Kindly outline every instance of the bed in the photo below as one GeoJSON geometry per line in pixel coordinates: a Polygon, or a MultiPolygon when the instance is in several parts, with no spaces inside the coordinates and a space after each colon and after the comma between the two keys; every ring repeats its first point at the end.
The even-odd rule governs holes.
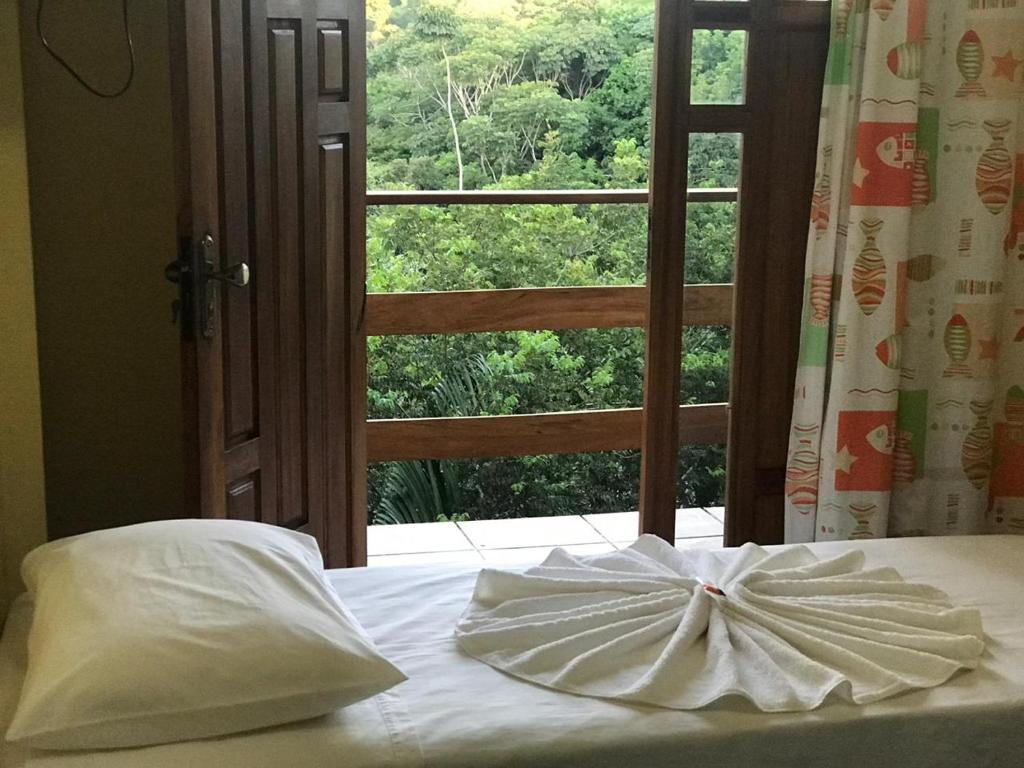
{"type": "MultiPolygon", "coordinates": [[[[383,652],[408,674],[409,680],[388,692],[317,720],[241,735],[139,749],[83,753],[22,752],[5,743],[0,749],[0,765],[18,768],[259,768],[263,766],[377,768],[529,766],[675,768],[681,765],[732,766],[898,766],[904,768],[1024,765],[1024,537],[986,536],[813,544],[819,556],[832,556],[852,546],[864,549],[869,565],[896,565],[906,578],[941,587],[959,604],[981,609],[988,644],[979,670],[959,674],[945,685],[860,707],[831,701],[813,713],[763,714],[737,700],[691,713],[638,707],[558,693],[510,678],[461,654],[451,632],[472,591],[478,566],[410,566],[332,571],[330,580],[383,652]]],[[[11,716],[25,666],[24,645],[32,608],[24,598],[13,606],[0,645],[0,719],[5,727],[11,716]]]]}

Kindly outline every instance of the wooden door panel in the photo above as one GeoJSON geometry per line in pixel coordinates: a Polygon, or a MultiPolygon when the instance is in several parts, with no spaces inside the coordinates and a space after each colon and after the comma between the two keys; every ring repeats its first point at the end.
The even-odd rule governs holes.
{"type": "Polygon", "coordinates": [[[246,477],[234,482],[229,483],[227,487],[227,517],[238,520],[259,521],[259,516],[257,507],[260,498],[259,483],[259,477],[256,473],[255,476],[246,477]]]}
{"type": "Polygon", "coordinates": [[[268,130],[271,162],[268,175],[260,185],[270,197],[270,241],[262,267],[273,275],[274,292],[267,297],[271,305],[263,319],[275,327],[272,345],[268,351],[276,361],[271,377],[260,383],[275,393],[274,415],[276,419],[278,445],[273,458],[278,474],[278,498],[267,500],[264,511],[266,521],[293,526],[304,524],[310,515],[307,504],[308,478],[307,467],[320,458],[308,453],[306,443],[306,404],[310,394],[305,374],[306,343],[305,282],[306,250],[303,237],[301,195],[302,161],[300,97],[297,85],[300,76],[299,41],[292,20],[271,20],[267,25],[268,67],[264,72],[254,71],[253,77],[266,77],[268,100],[253,104],[255,129],[268,130]]]}
{"type": "Polygon", "coordinates": [[[221,289],[214,339],[192,338],[185,341],[185,376],[197,477],[197,504],[203,515],[253,520],[306,530],[317,537],[330,565],[353,565],[365,560],[365,470],[363,442],[365,407],[353,403],[365,395],[365,336],[361,327],[364,296],[365,130],[364,25],[362,2],[269,0],[186,0],[186,17],[193,17],[191,30],[184,24],[189,67],[186,78],[198,97],[212,84],[213,103],[200,108],[191,92],[187,110],[190,186],[202,179],[204,193],[183,198],[189,237],[196,238],[195,221],[206,220],[218,243],[220,269],[244,260],[252,274],[248,287],[221,289]],[[205,62],[202,37],[206,34],[212,56],[205,62]],[[197,137],[203,139],[201,160],[194,152],[197,137]],[[215,154],[209,150],[210,133],[215,134],[215,154]]]}
{"type": "MultiPolygon", "coordinates": [[[[240,261],[253,265],[254,259],[250,249],[249,172],[246,119],[246,72],[236,52],[244,50],[245,32],[242,3],[222,3],[218,6],[221,43],[218,49],[220,80],[217,96],[221,119],[217,122],[222,215],[220,236],[222,263],[240,261]]],[[[259,435],[258,409],[256,400],[257,378],[254,364],[255,346],[252,335],[256,319],[256,292],[251,290],[223,290],[221,324],[224,365],[225,446],[229,450],[259,435]]]]}

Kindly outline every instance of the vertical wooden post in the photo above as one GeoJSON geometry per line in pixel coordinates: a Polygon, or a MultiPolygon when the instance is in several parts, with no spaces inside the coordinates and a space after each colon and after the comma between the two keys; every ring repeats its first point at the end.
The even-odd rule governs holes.
{"type": "Polygon", "coordinates": [[[647,272],[648,293],[640,493],[640,532],[657,534],[669,541],[674,540],[678,443],[679,392],[682,345],[682,326],[691,55],[692,41],[692,9],[691,0],[658,0],[656,9],[649,222],[649,242],[647,272]]]}
{"type": "Polygon", "coordinates": [[[350,49],[348,62],[351,111],[349,130],[350,149],[348,185],[349,192],[348,221],[351,232],[345,264],[347,269],[346,328],[348,369],[345,373],[347,411],[345,460],[349,473],[343,510],[346,522],[344,555],[333,541],[329,547],[329,560],[351,566],[365,566],[367,561],[367,528],[368,524],[366,431],[367,411],[367,338],[365,321],[366,307],[366,204],[367,172],[366,119],[367,107],[366,84],[366,20],[365,3],[352,3],[349,31],[350,49]]]}
{"type": "Polygon", "coordinates": [[[805,245],[815,168],[818,120],[828,44],[829,8],[827,3],[776,4],[769,0],[752,0],[748,42],[746,93],[750,119],[742,145],[742,176],[740,184],[740,225],[735,282],[725,535],[727,547],[750,541],[767,544],[782,542],[784,483],[794,379],[799,350],[805,245]]]}
{"type": "Polygon", "coordinates": [[[775,281],[765,259],[766,237],[772,212],[768,204],[773,147],[772,122],[772,76],[778,74],[772,55],[774,44],[774,8],[771,2],[760,0],[752,4],[751,25],[748,32],[745,94],[752,116],[748,131],[742,136],[739,214],[734,285],[734,318],[732,339],[730,385],[731,419],[727,453],[726,515],[724,537],[727,546],[737,546],[749,540],[770,543],[757,537],[756,468],[761,445],[767,436],[763,434],[764,415],[751,408],[759,402],[758,389],[764,385],[763,361],[760,357],[760,326],[763,322],[768,289],[775,281]]]}

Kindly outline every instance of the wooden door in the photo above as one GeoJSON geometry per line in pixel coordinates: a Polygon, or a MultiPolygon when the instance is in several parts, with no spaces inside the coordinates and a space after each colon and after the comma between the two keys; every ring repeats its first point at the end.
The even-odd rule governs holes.
{"type": "Polygon", "coordinates": [[[194,514],[260,521],[306,531],[317,537],[329,567],[364,564],[366,524],[365,479],[365,20],[362,0],[186,0],[172,4],[175,116],[182,253],[174,273],[182,287],[183,371],[189,492],[194,514]]]}

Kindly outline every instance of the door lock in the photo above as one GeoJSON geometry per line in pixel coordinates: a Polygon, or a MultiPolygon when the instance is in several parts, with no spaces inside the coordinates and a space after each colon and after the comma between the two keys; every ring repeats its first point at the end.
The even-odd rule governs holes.
{"type": "Polygon", "coordinates": [[[238,262],[220,271],[216,270],[217,257],[213,235],[207,233],[194,245],[186,241],[182,243],[178,259],[165,267],[165,278],[179,286],[179,297],[172,303],[172,322],[180,315],[184,319],[186,334],[197,334],[205,339],[212,339],[215,334],[216,301],[217,297],[216,283],[220,282],[239,288],[247,287],[251,278],[248,263],[238,262]]]}

